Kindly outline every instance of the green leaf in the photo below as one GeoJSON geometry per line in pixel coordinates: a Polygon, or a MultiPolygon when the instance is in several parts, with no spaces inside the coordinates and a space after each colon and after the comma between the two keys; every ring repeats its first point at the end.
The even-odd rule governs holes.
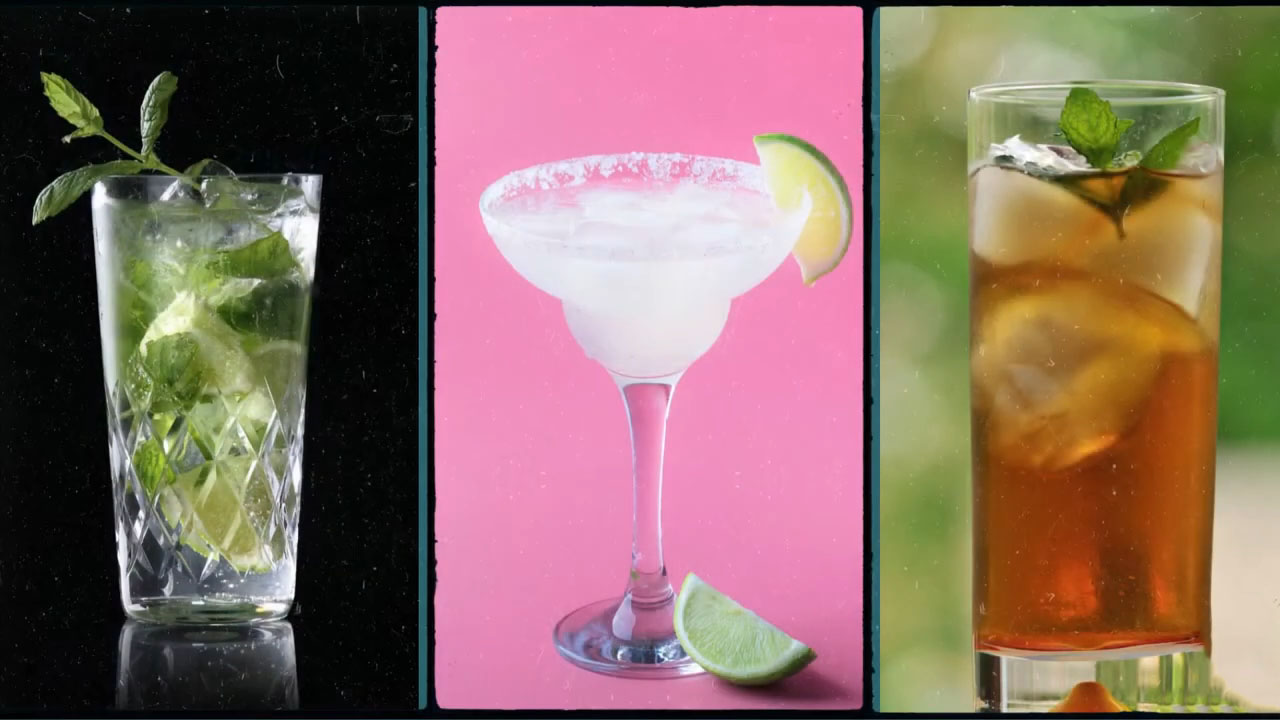
{"type": "Polygon", "coordinates": [[[295,339],[301,337],[308,307],[309,294],[307,287],[292,276],[261,283],[246,295],[234,298],[219,306],[216,312],[229,326],[243,333],[250,333],[270,338],[295,339]]]}
{"type": "Polygon", "coordinates": [[[1092,167],[1106,169],[1112,166],[1118,144],[1123,135],[1134,122],[1130,119],[1119,119],[1112,110],[1110,103],[1104,100],[1093,90],[1077,87],[1070,91],[1060,116],[1059,126],[1070,145],[1085,157],[1092,167]]]}
{"type": "Polygon", "coordinates": [[[62,143],[70,143],[72,140],[84,137],[90,137],[98,135],[101,129],[87,126],[78,129],[67,135],[62,137],[62,143]]]}
{"type": "Polygon", "coordinates": [[[289,243],[280,232],[276,231],[245,246],[232,250],[219,252],[215,268],[224,275],[242,278],[270,279],[284,275],[296,267],[289,243]]]}
{"type": "Polygon", "coordinates": [[[101,178],[113,175],[134,175],[144,170],[144,164],[131,160],[121,160],[95,165],[90,165],[66,173],[56,179],[42,190],[34,204],[32,218],[33,225],[56,215],[66,209],[101,178]]]}
{"type": "Polygon", "coordinates": [[[132,463],[139,480],[148,496],[152,498],[158,489],[173,482],[176,476],[169,464],[162,447],[156,438],[152,437],[137,447],[132,456],[132,463]]]}
{"type": "Polygon", "coordinates": [[[1200,118],[1197,117],[1171,131],[1155,144],[1142,158],[1140,163],[1143,167],[1154,170],[1167,170],[1176,168],[1183,152],[1190,141],[1199,130],[1200,118]]]}
{"type": "Polygon", "coordinates": [[[168,118],[170,100],[177,88],[178,82],[177,76],[165,70],[153,80],[145,93],[141,108],[141,134],[142,142],[141,155],[150,156],[154,153],[157,140],[168,118]]]}
{"type": "MultiPolygon", "coordinates": [[[[86,134],[94,134],[103,127],[103,121],[98,109],[67,80],[56,74],[41,72],[40,76],[43,84],[44,93],[57,113],[77,128],[87,130],[86,134]]],[[[85,135],[75,135],[80,138],[85,135]]]]}
{"type": "Polygon", "coordinates": [[[199,398],[205,384],[203,364],[200,359],[198,342],[191,333],[178,333],[157,338],[147,343],[143,367],[154,384],[151,402],[152,412],[182,411],[189,410],[199,398]]]}

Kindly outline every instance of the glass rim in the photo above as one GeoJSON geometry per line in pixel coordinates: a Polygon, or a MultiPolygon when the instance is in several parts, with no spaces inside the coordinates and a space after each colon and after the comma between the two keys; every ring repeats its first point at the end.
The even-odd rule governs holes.
{"type": "MultiPolygon", "coordinates": [[[[250,173],[231,175],[216,175],[202,174],[190,176],[184,176],[196,180],[229,177],[240,180],[258,181],[269,179],[322,179],[324,174],[314,173],[250,173]]],[[[99,177],[96,182],[101,182],[105,180],[172,181],[178,180],[178,176],[166,174],[116,174],[99,177]]]]}
{"type": "Polygon", "coordinates": [[[578,156],[540,163],[506,173],[486,186],[479,198],[479,210],[486,224],[516,232],[526,238],[543,242],[566,243],[565,239],[549,237],[541,233],[521,231],[494,212],[503,204],[524,193],[544,193],[608,179],[611,174],[626,169],[626,164],[657,160],[686,163],[691,167],[702,164],[713,169],[726,169],[730,174],[728,181],[742,188],[765,191],[763,171],[760,165],[737,159],[689,153],[633,151],[621,153],[607,153],[578,156]],[[599,171],[611,161],[619,163],[601,178],[599,171]]]}
{"type": "MultiPolygon", "coordinates": [[[[729,158],[688,153],[634,151],[630,152],[591,154],[544,162],[504,173],[501,177],[487,185],[480,198],[481,209],[492,209],[503,196],[504,191],[519,187],[519,181],[528,179],[546,181],[546,173],[554,173],[557,168],[564,168],[566,177],[572,176],[569,167],[581,167],[593,172],[610,161],[618,162],[652,160],[666,160],[691,164],[700,162],[735,170],[741,176],[743,170],[761,169],[757,163],[729,158]]],[[[570,181],[551,185],[540,182],[534,190],[543,191],[559,187],[573,186],[579,183],[570,181]]],[[[581,177],[581,183],[590,182],[589,178],[581,177]]]]}
{"type": "Polygon", "coordinates": [[[1174,104],[1219,101],[1223,99],[1226,93],[1223,89],[1207,85],[1169,81],[1112,79],[1087,80],[1008,82],[986,84],[973,87],[968,92],[969,100],[1013,104],[1026,104],[1030,105],[1061,101],[1058,97],[1035,96],[1031,93],[1050,91],[1069,91],[1074,88],[1087,88],[1097,90],[1114,90],[1120,93],[1103,98],[1110,102],[1124,104],[1174,104]]]}

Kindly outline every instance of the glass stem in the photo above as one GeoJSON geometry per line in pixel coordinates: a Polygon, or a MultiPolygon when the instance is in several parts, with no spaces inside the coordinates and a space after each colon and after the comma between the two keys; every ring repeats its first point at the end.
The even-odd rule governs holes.
{"type": "Polygon", "coordinates": [[[671,604],[674,594],[668,579],[662,553],[661,524],[662,479],[666,424],[671,400],[679,374],[669,376],[639,380],[614,375],[620,389],[628,415],[633,451],[634,510],[633,519],[633,545],[630,577],[623,605],[637,611],[671,604]]]}

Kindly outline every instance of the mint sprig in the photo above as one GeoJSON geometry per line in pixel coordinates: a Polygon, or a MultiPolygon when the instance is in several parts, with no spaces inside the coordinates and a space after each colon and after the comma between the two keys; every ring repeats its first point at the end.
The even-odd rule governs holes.
{"type": "Polygon", "coordinates": [[[1176,168],[1184,150],[1199,129],[1200,119],[1195,118],[1169,132],[1144,154],[1133,150],[1117,155],[1117,150],[1125,134],[1134,123],[1133,119],[1119,118],[1113,111],[1110,103],[1103,100],[1094,90],[1078,87],[1070,91],[1059,117],[1059,127],[1069,144],[1087,160],[1092,167],[1103,170],[1133,167],[1134,163],[1150,170],[1166,170],[1176,168]]]}
{"type": "Polygon", "coordinates": [[[177,77],[166,70],[154,79],[146,92],[141,108],[141,129],[142,151],[135,151],[108,132],[98,109],[66,79],[53,73],[40,72],[44,93],[56,112],[77,129],[62,138],[63,142],[86,137],[102,137],[133,159],[119,160],[83,167],[60,176],[42,190],[33,206],[32,225],[37,224],[65,210],[100,179],[109,175],[136,174],[146,171],[156,171],[172,175],[193,186],[194,179],[209,161],[200,161],[185,172],[180,172],[161,161],[155,150],[161,131],[167,122],[170,101],[177,88],[177,77]]]}
{"type": "Polygon", "coordinates": [[[1199,130],[1200,118],[1196,117],[1167,134],[1143,156],[1139,163],[1142,167],[1153,170],[1169,170],[1177,167],[1180,158],[1186,147],[1199,130]]]}
{"type": "Polygon", "coordinates": [[[1059,126],[1068,143],[1094,168],[1101,170],[1130,170],[1136,166],[1140,170],[1127,173],[1122,186],[1113,199],[1095,197],[1086,183],[1064,180],[1064,185],[1101,209],[1114,221],[1121,237],[1125,236],[1123,220],[1133,208],[1150,201],[1168,188],[1168,180],[1146,171],[1159,171],[1177,168],[1183,152],[1199,130],[1200,118],[1195,118],[1169,132],[1145,153],[1134,150],[1118,153],[1123,137],[1133,124],[1134,120],[1119,118],[1109,104],[1091,89],[1078,87],[1069,92],[1059,118],[1059,126]]]}
{"type": "Polygon", "coordinates": [[[1116,150],[1124,133],[1132,126],[1134,120],[1118,118],[1112,110],[1110,103],[1104,100],[1095,92],[1089,89],[1077,87],[1070,91],[1060,115],[1059,126],[1068,142],[1078,152],[1085,157],[1091,166],[1104,170],[1112,167],[1115,161],[1116,150]]]}

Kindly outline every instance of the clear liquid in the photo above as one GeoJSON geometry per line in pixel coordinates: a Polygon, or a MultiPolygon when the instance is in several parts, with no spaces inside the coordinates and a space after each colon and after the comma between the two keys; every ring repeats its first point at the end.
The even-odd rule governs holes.
{"type": "Polygon", "coordinates": [[[809,213],[809,202],[793,211],[778,211],[767,194],[734,186],[703,185],[691,182],[599,184],[562,188],[521,197],[495,208],[485,219],[496,244],[512,266],[534,285],[562,300],[569,329],[587,354],[612,371],[630,377],[659,377],[682,371],[713,345],[726,323],[731,299],[751,289],[773,272],[789,254],[809,213]]]}

